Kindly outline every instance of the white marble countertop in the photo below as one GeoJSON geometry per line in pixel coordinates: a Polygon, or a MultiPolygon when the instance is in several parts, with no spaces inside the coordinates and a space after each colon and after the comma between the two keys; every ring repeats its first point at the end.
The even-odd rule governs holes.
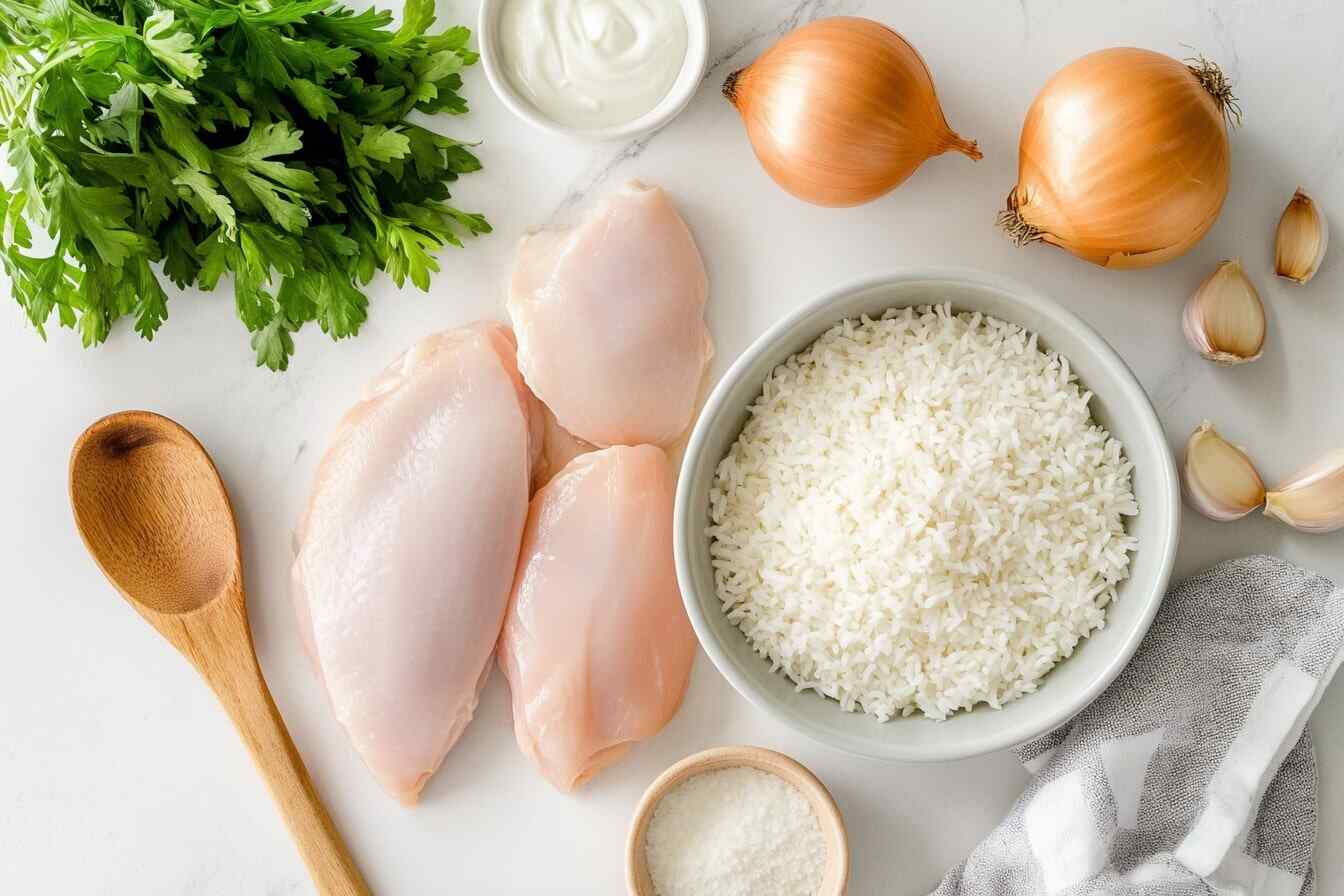
{"type": "MultiPolygon", "coordinates": [[[[1130,363],[1151,395],[1175,446],[1206,416],[1250,448],[1271,480],[1344,440],[1339,384],[1344,383],[1344,246],[1309,287],[1297,288],[1272,278],[1271,235],[1281,209],[1299,182],[1335,215],[1344,214],[1344,69],[1338,41],[1344,9],[1325,0],[1089,4],[1042,0],[931,3],[711,0],[711,70],[695,102],[660,135],[627,145],[582,145],[527,130],[492,97],[481,70],[466,75],[473,113],[447,125],[456,136],[481,138],[485,171],[459,182],[462,206],[487,213],[496,233],[445,254],[429,296],[376,281],[370,319],[359,339],[334,344],[310,325],[287,375],[257,370],[227,294],[178,297],[156,342],[145,346],[125,323],[99,351],[84,351],[66,330],[41,343],[9,303],[0,326],[0,401],[9,424],[0,446],[0,542],[9,572],[0,650],[0,785],[11,808],[0,813],[0,891],[50,894],[301,894],[312,890],[278,816],[227,720],[189,668],[109,588],[77,542],[65,494],[66,455],[74,438],[94,417],[131,406],[158,410],[188,425],[214,453],[240,515],[258,654],[296,743],[378,894],[612,894],[622,892],[625,825],[639,793],[670,762],[707,746],[745,741],[784,750],[810,766],[831,786],[850,823],[854,896],[923,894],[994,825],[1027,779],[1008,753],[940,767],[906,768],[850,758],[805,741],[753,709],[700,656],[685,706],[666,730],[575,797],[555,794],[517,753],[501,678],[491,680],[475,720],[413,811],[401,808],[377,789],[334,720],[301,652],[286,589],[291,530],[327,435],[360,386],[400,350],[427,332],[502,313],[502,287],[519,236],[633,176],[660,183],[674,193],[706,256],[712,282],[709,315],[719,350],[715,375],[769,323],[839,281],[914,266],[969,266],[1016,277],[1061,300],[1097,328],[1130,363]],[[1183,56],[1195,49],[1222,63],[1236,84],[1247,122],[1235,135],[1232,191],[1216,228],[1184,258],[1153,271],[1105,272],[1048,247],[1016,249],[992,224],[1015,175],[1018,128],[1031,98],[1050,73],[1086,51],[1125,43],[1183,56]],[[895,193],[857,210],[823,210],[802,205],[774,187],[754,160],[736,114],[718,93],[721,81],[798,21],[831,13],[862,13],[895,25],[927,58],[952,127],[981,143],[982,163],[951,155],[930,161],[895,193]],[[1178,329],[1180,303],[1219,259],[1237,255],[1257,282],[1273,319],[1264,359],[1242,369],[1218,369],[1190,353],[1178,329]]],[[[1269,551],[1344,580],[1344,537],[1304,537],[1259,516],[1226,526],[1186,515],[1177,575],[1250,551],[1269,551]]],[[[1315,714],[1322,843],[1339,843],[1344,827],[1344,684],[1336,682],[1315,714]]],[[[1318,848],[1320,893],[1344,892],[1344,851],[1318,848]]],[[[476,2],[440,2],[445,21],[475,23],[476,2]]]]}

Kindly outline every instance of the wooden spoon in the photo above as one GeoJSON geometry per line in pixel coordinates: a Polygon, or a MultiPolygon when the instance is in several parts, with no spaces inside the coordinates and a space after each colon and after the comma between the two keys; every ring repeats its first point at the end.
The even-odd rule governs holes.
{"type": "Polygon", "coordinates": [[[126,411],[95,421],[77,440],[70,460],[69,487],[76,525],[96,564],[127,601],[195,666],[229,714],[265,778],[320,893],[335,896],[368,896],[369,890],[321,802],[272,699],[257,662],[247,617],[237,528],[228,495],[210,456],[190,432],[171,420],[150,412],[126,411]]]}

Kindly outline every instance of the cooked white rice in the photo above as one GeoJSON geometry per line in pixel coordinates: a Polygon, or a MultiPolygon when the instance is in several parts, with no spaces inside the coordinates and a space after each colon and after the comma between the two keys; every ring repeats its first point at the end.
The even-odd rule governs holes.
{"type": "Polygon", "coordinates": [[[1105,622],[1105,608],[1128,571],[1133,542],[1121,519],[1138,511],[1121,445],[1090,418],[1090,394],[1079,386],[1065,358],[1038,349],[1036,336],[999,319],[928,305],[841,323],[772,371],[742,433],[720,464],[710,493],[711,547],[717,591],[725,611],[760,654],[797,684],[884,720],[918,711],[937,720],[982,702],[997,707],[1035,689],[1042,676],[1105,622]]]}

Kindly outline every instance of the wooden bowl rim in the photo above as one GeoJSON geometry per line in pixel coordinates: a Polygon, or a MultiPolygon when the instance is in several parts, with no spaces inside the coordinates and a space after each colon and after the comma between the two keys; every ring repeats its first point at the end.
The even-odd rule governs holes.
{"type": "Polygon", "coordinates": [[[777,776],[798,789],[809,802],[817,818],[826,847],[827,859],[817,896],[844,896],[848,882],[849,856],[846,827],[838,806],[827,788],[814,773],[791,757],[766,748],[742,745],[711,748],[691,755],[670,766],[651,783],[641,798],[634,812],[626,842],[626,872],[628,893],[632,896],[656,896],[647,868],[644,841],[655,807],[666,794],[689,778],[707,772],[736,767],[749,767],[777,776]]]}

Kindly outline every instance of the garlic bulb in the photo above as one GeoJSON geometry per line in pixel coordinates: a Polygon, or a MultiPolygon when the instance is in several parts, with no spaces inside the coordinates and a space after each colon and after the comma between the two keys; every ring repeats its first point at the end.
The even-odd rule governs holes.
{"type": "Polygon", "coordinates": [[[1276,275],[1300,284],[1305,284],[1315,275],[1323,260],[1328,246],[1328,221],[1318,205],[1299,187],[1282,214],[1276,233],[1276,275]]]}
{"type": "Polygon", "coordinates": [[[1194,431],[1187,444],[1183,473],[1184,492],[1190,506],[1203,515],[1217,521],[1230,521],[1244,517],[1264,502],[1266,493],[1262,479],[1243,450],[1223,439],[1210,422],[1205,421],[1194,431]]]}
{"type": "Polygon", "coordinates": [[[1275,517],[1302,532],[1317,534],[1328,533],[1344,527],[1344,449],[1335,449],[1290,477],[1276,489],[1266,493],[1265,514],[1275,517]]]}
{"type": "Polygon", "coordinates": [[[1183,328],[1189,344],[1206,359],[1228,365],[1254,361],[1260,357],[1265,339],[1267,324],[1264,308],[1256,289],[1245,274],[1238,259],[1222,261],[1189,299],[1183,312],[1183,328]]]}

